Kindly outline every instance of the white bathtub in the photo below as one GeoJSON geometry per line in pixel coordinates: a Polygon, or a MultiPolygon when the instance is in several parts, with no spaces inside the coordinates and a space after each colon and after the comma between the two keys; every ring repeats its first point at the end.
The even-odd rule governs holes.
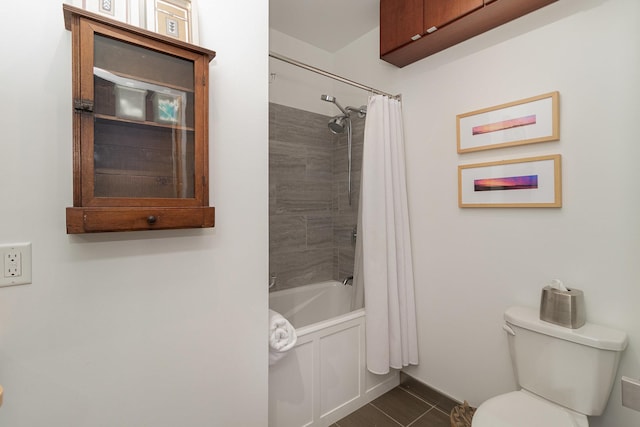
{"type": "Polygon", "coordinates": [[[339,282],[329,281],[280,291],[272,292],[269,298],[269,307],[281,314],[297,329],[349,313],[351,309],[351,299],[352,287],[343,285],[339,282]]]}
{"type": "Polygon", "coordinates": [[[298,340],[296,345],[287,356],[269,368],[269,427],[328,426],[396,386],[399,380],[397,371],[386,375],[374,375],[367,371],[365,365],[365,309],[350,311],[352,288],[333,281],[270,293],[270,308],[284,315],[296,328],[298,340]]]}

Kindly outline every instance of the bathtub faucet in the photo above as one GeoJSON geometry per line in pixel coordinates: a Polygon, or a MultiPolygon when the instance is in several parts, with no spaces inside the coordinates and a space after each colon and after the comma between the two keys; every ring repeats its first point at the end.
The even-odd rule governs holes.
{"type": "Polygon", "coordinates": [[[343,280],[342,284],[345,285],[353,285],[353,276],[349,276],[343,280]]]}
{"type": "Polygon", "coordinates": [[[269,289],[273,288],[276,284],[277,278],[277,276],[274,272],[270,277],[269,285],[268,287],[269,289]]]}

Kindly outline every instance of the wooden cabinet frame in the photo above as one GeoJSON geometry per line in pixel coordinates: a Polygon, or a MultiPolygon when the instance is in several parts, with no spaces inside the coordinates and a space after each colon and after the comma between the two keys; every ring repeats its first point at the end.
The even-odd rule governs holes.
{"type": "MultiPolygon", "coordinates": [[[[101,16],[64,4],[63,8],[66,28],[72,32],[73,56],[73,97],[74,101],[73,126],[73,207],[67,208],[67,234],[91,232],[214,227],[214,208],[209,206],[208,133],[208,79],[209,63],[215,56],[215,52],[117,21],[106,19],[101,16]],[[168,125],[161,122],[144,119],[133,121],[94,111],[95,99],[94,87],[95,43],[98,36],[112,41],[155,53],[192,65],[193,75],[185,76],[193,83],[188,95],[190,101],[188,109],[190,125],[168,125]],[[96,192],[96,133],[97,122],[108,129],[108,123],[117,123],[120,134],[125,136],[129,127],[133,136],[128,137],[135,140],[135,132],[144,135],[139,139],[149,144],[156,142],[151,135],[159,133],[189,135],[184,138],[183,144],[189,142],[191,167],[189,175],[190,190],[170,197],[154,195],[148,196],[113,194],[101,194],[96,192]]],[[[159,66],[142,62],[139,68],[159,66]]],[[[167,136],[177,140],[181,137],[167,136]]]]}

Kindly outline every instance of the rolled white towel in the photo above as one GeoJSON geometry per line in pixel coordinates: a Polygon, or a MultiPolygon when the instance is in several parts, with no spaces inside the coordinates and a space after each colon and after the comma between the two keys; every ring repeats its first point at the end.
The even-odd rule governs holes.
{"type": "Polygon", "coordinates": [[[294,326],[280,314],[272,310],[269,310],[269,364],[272,365],[284,357],[291,348],[293,348],[297,341],[297,337],[294,326]]]}

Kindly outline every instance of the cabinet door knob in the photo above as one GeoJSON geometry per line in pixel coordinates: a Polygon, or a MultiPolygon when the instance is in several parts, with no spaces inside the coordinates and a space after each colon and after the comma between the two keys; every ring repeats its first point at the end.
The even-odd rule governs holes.
{"type": "Polygon", "coordinates": [[[157,220],[156,216],[152,215],[149,215],[147,219],[148,224],[153,225],[151,224],[155,224],[157,220]]]}

